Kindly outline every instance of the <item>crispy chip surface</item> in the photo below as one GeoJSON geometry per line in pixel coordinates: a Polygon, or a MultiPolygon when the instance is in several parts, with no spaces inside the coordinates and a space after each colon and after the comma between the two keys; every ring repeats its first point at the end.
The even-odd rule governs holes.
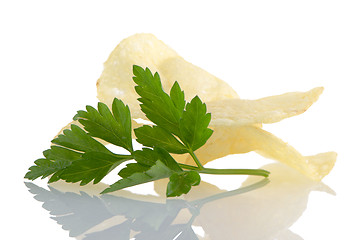
{"type": "MultiPolygon", "coordinates": [[[[336,158],[336,153],[332,152],[318,154],[314,156],[303,156],[288,144],[261,128],[261,124],[278,122],[285,118],[291,117],[305,112],[318,98],[323,91],[323,87],[318,87],[306,92],[292,92],[263,98],[255,100],[244,100],[239,98],[237,94],[228,84],[200,68],[186,61],[170,48],[151,34],[137,34],[123,40],[112,52],[104,65],[104,70],[97,82],[97,91],[99,100],[110,106],[115,96],[129,105],[133,119],[146,119],[139,106],[138,97],[134,89],[132,68],[134,64],[144,67],[148,67],[153,73],[159,72],[165,92],[169,92],[174,81],[178,81],[188,101],[197,94],[205,102],[212,117],[210,125],[214,132],[207,144],[195,152],[203,164],[230,154],[236,154],[254,151],[268,158],[274,159],[292,167],[314,180],[321,180],[333,168],[336,158]]],[[[192,159],[186,155],[174,155],[179,162],[193,164],[192,159]]],[[[134,120],[132,123],[134,128],[141,126],[134,120]]]]}
{"type": "Polygon", "coordinates": [[[104,64],[104,70],[97,82],[97,91],[99,100],[110,106],[115,96],[129,105],[134,118],[144,118],[144,114],[140,111],[139,104],[137,100],[138,96],[134,89],[135,84],[132,79],[133,75],[132,70],[133,65],[137,65],[150,68],[153,73],[159,72],[164,90],[168,93],[174,81],[178,81],[181,87],[185,91],[186,99],[189,100],[197,94],[203,101],[209,101],[220,100],[230,98],[238,98],[237,94],[228,84],[202,69],[186,61],[164,43],[151,34],[137,34],[125,39],[113,50],[108,59],[104,64]]]}
{"type": "MultiPolygon", "coordinates": [[[[203,165],[206,163],[219,158],[224,157],[230,154],[239,154],[254,151],[261,155],[281,162],[292,167],[312,179],[318,181],[320,180],[330,172],[334,165],[336,160],[336,152],[331,152],[323,153],[312,156],[303,156],[295,149],[290,145],[268,132],[257,126],[247,125],[235,127],[225,126],[221,126],[214,129],[214,133],[205,145],[195,152],[203,165]]],[[[177,161],[189,164],[193,164],[192,158],[187,155],[177,155],[177,161]]]]}
{"type": "Polygon", "coordinates": [[[301,114],[307,110],[318,98],[323,91],[323,87],[318,87],[306,92],[292,92],[274,96],[267,97],[256,100],[230,99],[221,100],[217,101],[207,102],[208,111],[212,112],[212,121],[211,126],[240,125],[259,123],[271,123],[278,122],[286,118],[301,114]]]}

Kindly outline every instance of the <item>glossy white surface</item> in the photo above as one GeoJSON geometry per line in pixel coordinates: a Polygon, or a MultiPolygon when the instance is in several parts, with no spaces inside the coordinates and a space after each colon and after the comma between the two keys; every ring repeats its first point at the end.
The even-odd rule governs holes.
{"type": "Polygon", "coordinates": [[[156,191],[160,192],[161,196],[134,194],[128,191],[117,192],[115,196],[97,194],[100,186],[90,186],[77,190],[68,184],[62,183],[52,184],[47,190],[32,183],[25,183],[29,190],[37,201],[43,203],[43,208],[48,211],[52,219],[68,231],[70,236],[79,239],[145,239],[258,239],[301,239],[301,236],[293,232],[290,228],[300,217],[306,209],[309,195],[313,191],[321,191],[333,195],[334,191],[322,183],[318,183],[310,180],[292,169],[280,164],[272,164],[262,167],[273,172],[270,179],[251,177],[246,180],[241,188],[229,191],[221,190],[214,185],[204,182],[184,197],[165,199],[163,190],[167,182],[162,181],[155,184],[156,191]]]}
{"type": "MultiPolygon", "coordinates": [[[[8,238],[47,239],[128,239],[127,235],[131,228],[131,236],[136,237],[137,229],[148,235],[143,239],[162,239],[156,227],[164,234],[168,231],[178,231],[171,220],[176,215],[181,223],[192,222],[192,230],[201,235],[200,239],[317,239],[358,239],[360,235],[361,195],[361,128],[362,31],[361,1],[242,1],[183,1],[179,3],[168,1],[17,1],[0,2],[0,31],[1,127],[1,210],[3,222],[2,234],[8,238]],[[305,91],[318,86],[324,86],[325,90],[318,102],[302,115],[263,127],[290,144],[305,156],[335,150],[338,154],[336,166],[319,185],[274,164],[270,183],[252,191],[208,202],[196,208],[193,201],[224,191],[209,185],[199,187],[199,191],[189,195],[185,200],[167,200],[154,196],[137,196],[126,191],[119,192],[117,197],[98,196],[95,191],[99,186],[80,188],[75,185],[66,187],[58,184],[48,188],[45,181],[24,184],[23,176],[35,159],[39,158],[59,129],[69,122],[77,110],[96,103],[96,81],[102,70],[102,65],[113,48],[124,38],[139,32],[151,32],[188,60],[231,84],[242,98],[253,99],[293,91],[305,91]],[[194,220],[191,216],[195,210],[201,210],[194,220]],[[132,218],[142,219],[138,224],[132,218]]],[[[219,160],[213,165],[227,167],[259,167],[270,162],[252,154],[219,160]]],[[[204,180],[217,184],[221,188],[230,190],[238,188],[244,179],[228,177],[222,178],[203,176],[204,180]]],[[[193,235],[188,225],[177,226],[193,235]]],[[[136,191],[153,191],[149,185],[136,191]]]]}

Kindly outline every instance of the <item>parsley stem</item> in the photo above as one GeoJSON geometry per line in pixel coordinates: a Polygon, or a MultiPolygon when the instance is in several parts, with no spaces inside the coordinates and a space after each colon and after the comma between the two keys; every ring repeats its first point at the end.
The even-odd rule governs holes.
{"type": "Polygon", "coordinates": [[[200,170],[204,169],[203,165],[201,163],[193,151],[191,151],[193,150],[189,151],[189,153],[197,165],[199,167],[196,169],[200,170]]]}
{"type": "Polygon", "coordinates": [[[198,171],[199,173],[210,174],[214,174],[233,175],[251,175],[267,177],[269,176],[270,172],[267,171],[262,169],[220,169],[204,168],[204,167],[201,169],[198,167],[193,166],[179,163],[180,166],[185,169],[198,171]]]}
{"type": "Polygon", "coordinates": [[[252,175],[268,177],[270,173],[270,172],[267,171],[262,169],[216,169],[204,168],[203,170],[199,171],[200,173],[211,174],[215,174],[236,175],[252,175]]]}
{"type": "Polygon", "coordinates": [[[180,167],[185,169],[192,170],[199,170],[199,168],[198,167],[186,164],[178,163],[180,167]]]}

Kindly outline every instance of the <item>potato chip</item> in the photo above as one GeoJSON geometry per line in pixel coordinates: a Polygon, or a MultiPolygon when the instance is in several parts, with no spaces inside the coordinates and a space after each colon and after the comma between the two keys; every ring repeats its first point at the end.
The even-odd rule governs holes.
{"type": "Polygon", "coordinates": [[[131,111],[133,118],[144,118],[144,114],[140,111],[139,104],[137,100],[138,96],[134,89],[135,84],[132,79],[133,75],[132,70],[133,65],[138,65],[144,67],[148,67],[153,73],[157,71],[160,75],[164,91],[168,92],[175,81],[178,81],[181,87],[185,92],[188,101],[197,94],[204,102],[232,98],[238,98],[237,93],[226,83],[198,67],[187,62],[174,51],[161,41],[151,34],[137,34],[125,39],[113,50],[108,59],[104,64],[104,70],[97,82],[98,99],[110,106],[115,96],[120,99],[130,106],[131,111]]]}
{"type": "Polygon", "coordinates": [[[132,79],[132,66],[135,64],[145,67],[149,67],[151,71],[160,73],[162,84],[167,93],[175,81],[178,81],[185,94],[186,99],[190,100],[197,94],[203,101],[207,103],[208,109],[212,114],[212,119],[211,126],[218,125],[226,125],[260,123],[270,123],[279,121],[285,118],[300,114],[307,110],[317,99],[324,89],[322,87],[316,88],[304,93],[300,92],[295,92],[254,100],[243,100],[239,98],[237,94],[228,84],[205,71],[200,68],[193,65],[182,58],[174,51],[151,34],[136,34],[122,41],[112,52],[104,65],[104,70],[97,83],[98,97],[100,101],[110,105],[115,96],[129,105],[134,118],[145,118],[139,107],[138,96],[134,89],[134,83],[132,79]]]}
{"type": "MultiPolygon", "coordinates": [[[[313,156],[303,156],[291,146],[272,134],[256,126],[248,125],[235,127],[221,126],[214,129],[214,133],[205,145],[195,152],[202,164],[206,164],[206,163],[219,158],[224,157],[230,154],[239,154],[254,151],[266,157],[279,161],[296,169],[300,172],[314,180],[318,181],[328,174],[333,167],[336,160],[336,153],[332,152],[323,153],[313,156]]],[[[192,158],[187,155],[178,155],[174,157],[180,162],[188,164],[194,164],[192,158]]]]}
{"type": "Polygon", "coordinates": [[[323,90],[323,87],[318,87],[306,92],[292,92],[274,96],[262,98],[257,100],[229,99],[207,102],[208,111],[212,113],[212,119],[211,126],[237,125],[241,125],[259,123],[271,123],[278,122],[285,118],[298,115],[304,112],[316,101],[323,90]]]}
{"type": "Polygon", "coordinates": [[[202,69],[186,61],[180,57],[173,57],[175,58],[170,58],[161,63],[157,71],[160,73],[160,76],[166,78],[169,83],[165,90],[167,93],[175,81],[178,81],[182,90],[185,92],[185,96],[186,100],[190,101],[193,97],[197,95],[205,102],[227,99],[239,98],[236,92],[225,82],[202,69]]]}
{"type": "MultiPolygon", "coordinates": [[[[319,180],[329,173],[333,166],[336,159],[336,153],[332,152],[311,156],[303,156],[292,147],[270,133],[261,129],[261,124],[278,122],[285,118],[291,117],[305,112],[318,98],[323,90],[321,86],[306,92],[294,92],[253,100],[244,100],[239,98],[237,94],[228,84],[198,67],[186,61],[170,48],[151,34],[136,34],[122,41],[112,52],[104,65],[104,70],[97,82],[98,99],[110,106],[115,96],[129,105],[133,119],[133,128],[140,126],[135,119],[146,119],[139,106],[138,97],[134,89],[132,68],[134,64],[144,67],[148,67],[153,73],[159,72],[165,92],[169,92],[174,81],[178,81],[188,101],[197,94],[207,105],[208,111],[211,112],[212,119],[210,125],[214,132],[207,144],[195,152],[202,164],[228,155],[255,151],[264,156],[284,163],[294,168],[314,180],[319,180]]],[[[186,155],[174,155],[179,162],[193,164],[191,158],[186,155]]]]}

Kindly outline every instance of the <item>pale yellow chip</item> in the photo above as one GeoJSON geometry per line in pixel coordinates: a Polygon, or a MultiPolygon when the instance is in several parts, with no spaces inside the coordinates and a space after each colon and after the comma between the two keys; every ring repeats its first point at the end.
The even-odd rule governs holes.
{"type": "Polygon", "coordinates": [[[315,102],[323,91],[323,87],[318,87],[306,92],[292,92],[274,96],[262,98],[257,100],[229,99],[207,102],[208,111],[212,113],[212,119],[211,126],[232,126],[259,123],[272,123],[281,121],[283,119],[303,113],[315,102]]]}
{"type": "Polygon", "coordinates": [[[293,92],[275,96],[254,100],[243,100],[239,98],[237,94],[228,84],[212,75],[200,68],[186,61],[164,43],[151,34],[137,34],[123,40],[112,52],[104,65],[104,70],[97,83],[98,96],[99,100],[110,106],[115,96],[120,99],[130,106],[133,118],[145,118],[139,107],[138,96],[134,89],[135,84],[132,79],[132,66],[135,64],[144,67],[149,67],[151,71],[160,73],[162,83],[165,91],[168,92],[175,81],[178,81],[185,94],[186,99],[190,100],[197,94],[203,101],[207,103],[208,111],[212,113],[212,119],[211,126],[248,124],[259,123],[270,123],[279,121],[285,118],[300,114],[307,110],[318,98],[324,89],[320,87],[313,89],[307,92],[293,92]]]}
{"type": "MultiPolygon", "coordinates": [[[[328,174],[335,164],[336,158],[336,152],[331,152],[323,153],[312,156],[304,156],[302,155],[290,145],[268,132],[257,126],[247,125],[234,127],[224,126],[217,127],[214,129],[214,133],[205,145],[195,152],[203,165],[213,160],[232,154],[239,154],[254,151],[266,157],[279,161],[296,169],[300,172],[314,180],[318,181],[328,174]]],[[[192,158],[187,155],[177,155],[177,161],[189,164],[193,164],[192,158]]]]}
{"type": "Polygon", "coordinates": [[[230,98],[238,98],[237,94],[228,84],[209,73],[198,67],[193,65],[182,58],[173,50],[161,41],[151,34],[137,34],[125,39],[113,50],[108,59],[104,64],[104,70],[97,83],[98,99],[110,106],[115,96],[120,99],[130,106],[131,111],[133,118],[144,118],[144,114],[140,111],[139,104],[137,100],[138,96],[134,89],[133,74],[132,69],[134,64],[143,67],[148,67],[154,73],[159,72],[164,90],[168,93],[174,81],[178,81],[181,87],[185,92],[186,99],[189,100],[197,94],[203,101],[209,101],[220,100],[230,98]]]}
{"type": "MultiPolygon", "coordinates": [[[[129,105],[133,119],[145,119],[145,115],[141,112],[134,87],[132,68],[133,64],[149,68],[153,73],[159,72],[165,92],[168,92],[175,81],[179,83],[188,101],[197,94],[205,102],[212,117],[210,127],[215,131],[205,146],[196,151],[200,161],[204,164],[215,159],[229,155],[256,151],[262,155],[282,162],[294,168],[314,180],[320,180],[332,169],[337,155],[333,152],[307,157],[303,156],[292,147],[273,135],[261,129],[261,124],[278,122],[285,118],[291,117],[303,113],[318,99],[323,90],[322,86],[306,92],[294,92],[253,100],[244,100],[239,98],[237,94],[228,84],[196,66],[186,61],[164,43],[151,34],[136,34],[122,41],[112,52],[104,65],[104,70],[97,83],[98,99],[110,106],[115,96],[129,105]]],[[[176,159],[181,162],[192,164],[191,158],[186,155],[175,155],[176,159]]],[[[133,121],[133,128],[140,125],[133,121]]]]}

